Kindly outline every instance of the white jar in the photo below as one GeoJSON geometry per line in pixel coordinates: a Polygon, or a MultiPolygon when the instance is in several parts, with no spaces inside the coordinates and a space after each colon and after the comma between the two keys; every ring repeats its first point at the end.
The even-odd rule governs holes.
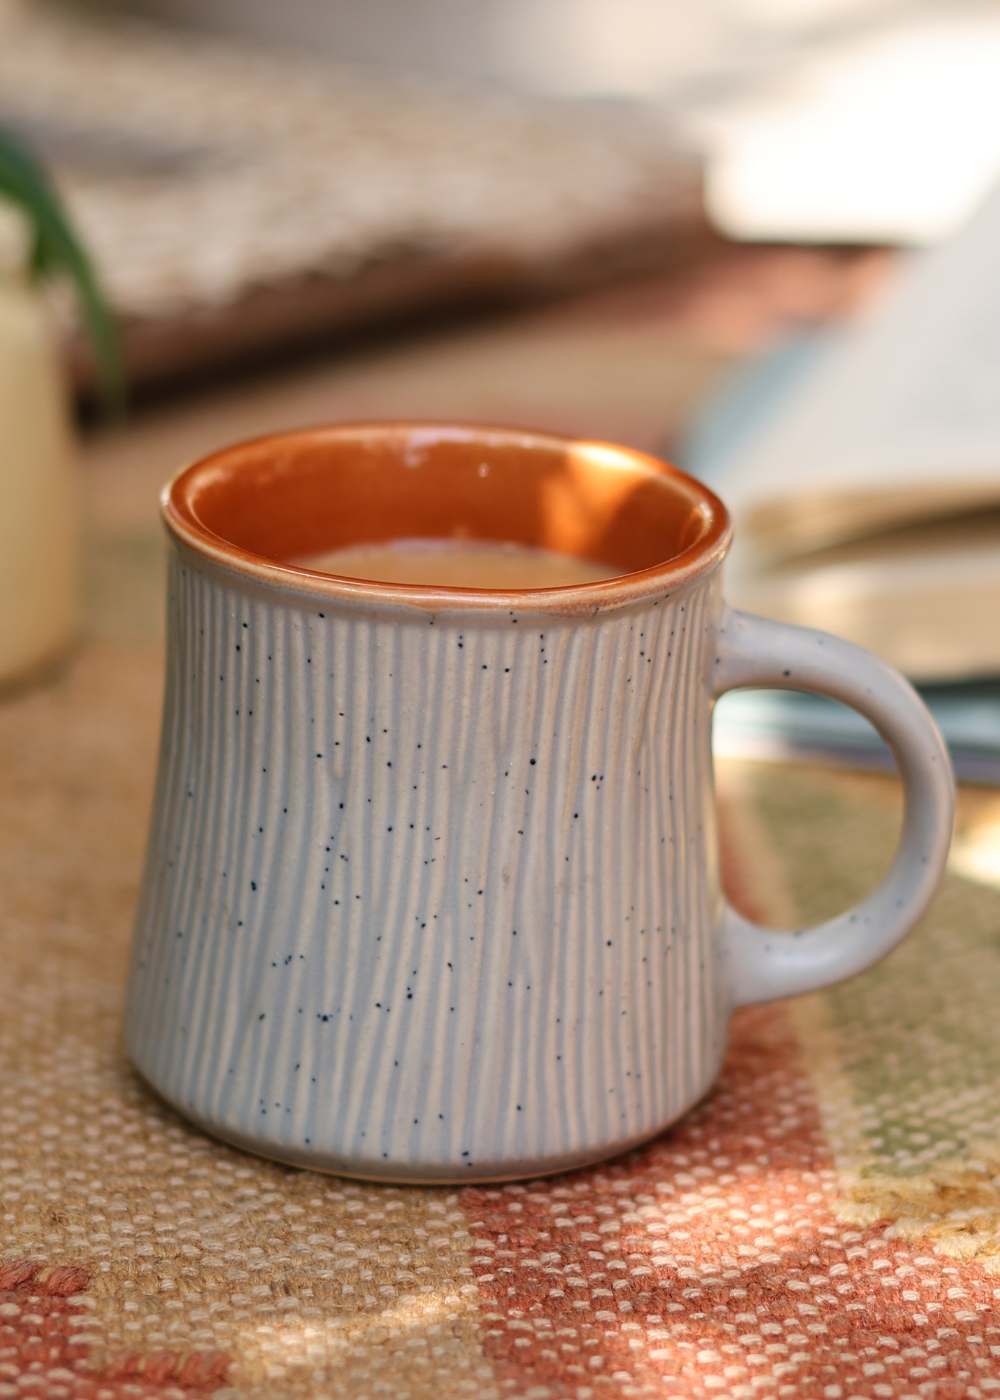
{"type": "Polygon", "coordinates": [[[0,685],[24,679],[56,657],[72,640],[78,617],[79,517],[77,485],[74,476],[66,396],[51,317],[43,297],[25,275],[0,268],[0,685]]]}

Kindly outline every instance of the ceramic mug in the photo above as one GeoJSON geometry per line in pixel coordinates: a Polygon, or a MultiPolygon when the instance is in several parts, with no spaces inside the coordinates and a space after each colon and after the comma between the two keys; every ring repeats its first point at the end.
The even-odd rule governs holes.
{"type": "Polygon", "coordinates": [[[721,570],[731,533],[725,507],[699,482],[636,451],[505,429],[388,423],[302,431],[231,447],[182,470],[162,497],[171,544],[167,674],[160,763],[127,998],[127,1044],[141,1072],[183,1114],[230,1143],[312,1169],[398,1181],[488,1181],[548,1173],[618,1153],[660,1132],[706,1092],[719,1067],[733,1007],[815,989],[864,970],[905,936],[930,901],[949,847],[954,794],[948,757],[930,715],[906,681],[868,653],[827,635],[736,613],[722,603],[721,570]],[[882,884],[859,906],[819,927],[781,933],[746,922],[720,894],[711,743],[712,698],[738,686],[787,687],[830,695],[864,713],[893,748],[904,783],[905,815],[899,851],[882,884]],[[609,564],[620,576],[575,587],[498,592],[383,584],[320,574],[288,562],[345,545],[414,536],[515,541],[609,564]]]}

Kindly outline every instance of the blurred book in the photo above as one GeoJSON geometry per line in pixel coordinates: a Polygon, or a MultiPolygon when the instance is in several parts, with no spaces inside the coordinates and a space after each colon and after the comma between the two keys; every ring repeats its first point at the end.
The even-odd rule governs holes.
{"type": "Polygon", "coordinates": [[[718,491],[733,513],[737,533],[725,578],[732,603],[775,618],[823,628],[855,640],[919,681],[938,681],[1000,673],[1000,192],[996,193],[961,234],[939,249],[910,257],[880,301],[852,325],[788,347],[752,370],[706,416],[683,451],[685,466],[718,491]]]}
{"type": "MultiPolygon", "coordinates": [[[[965,694],[977,717],[976,753],[1000,752],[1000,687],[981,684],[1000,673],[1000,198],[995,192],[960,235],[938,249],[909,257],[882,298],[854,324],[793,343],[749,370],[705,416],[682,454],[684,465],[718,491],[733,513],[736,535],[726,574],[726,596],[739,608],[840,634],[870,649],[920,683],[940,706],[948,696],[948,721],[957,737],[955,705],[965,694]]],[[[742,697],[722,717],[743,705],[744,731],[770,729],[815,745],[832,706],[791,696],[766,716],[762,701],[742,697]]],[[[830,719],[825,732],[833,748],[858,747],[847,735],[830,719]]]]}

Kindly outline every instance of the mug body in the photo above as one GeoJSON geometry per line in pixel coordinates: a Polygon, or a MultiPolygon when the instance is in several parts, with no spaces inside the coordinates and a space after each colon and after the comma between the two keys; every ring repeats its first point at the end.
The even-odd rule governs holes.
{"type": "MultiPolygon", "coordinates": [[[[175,480],[166,514],[173,538],[168,607],[168,668],[159,773],[129,983],[125,1034],[139,1070],[178,1110],[220,1137],[266,1155],[319,1170],[404,1181],[492,1181],[551,1172],[611,1155],[659,1132],[705,1092],[721,1063],[729,1008],[714,949],[721,916],[710,737],[710,675],[728,525],[710,494],[669,469],[622,451],[639,476],[598,456],[571,471],[602,537],[574,548],[644,565],[598,585],[505,594],[393,587],[331,578],[288,564],[320,539],[276,524],[297,453],[338,473],[317,433],[224,453],[175,480]],[[673,492],[684,508],[649,524],[648,490],[673,492]]],[[[448,518],[404,529],[384,519],[382,537],[444,533],[485,463],[496,478],[538,446],[565,467],[572,449],[559,440],[471,430],[438,441],[430,428],[339,429],[348,474],[352,432],[376,434],[371,480],[393,495],[391,475],[428,467],[421,489],[448,518]]],[[[543,529],[524,527],[534,496],[517,502],[521,536],[489,506],[464,529],[565,547],[566,500],[543,529]]],[[[324,541],[357,540],[373,517],[339,480],[324,541]]]]}

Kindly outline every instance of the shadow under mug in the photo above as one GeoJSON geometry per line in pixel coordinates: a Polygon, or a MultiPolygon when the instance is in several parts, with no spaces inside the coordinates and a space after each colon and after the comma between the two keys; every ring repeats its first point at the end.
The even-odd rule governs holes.
{"type": "Polygon", "coordinates": [[[184,469],[163,493],[163,513],[171,539],[167,676],[159,772],[128,987],[126,1039],[139,1070],[179,1111],[224,1140],[280,1160],[337,1173],[400,1181],[491,1181],[548,1173],[613,1155],[657,1134],[704,1094],[717,1072],[734,1006],[813,990],[866,969],[909,931],[928,903],[947,856],[955,792],[947,755],[931,717],[907,682],[870,654],[827,635],[736,613],[722,603],[721,568],[731,535],[726,509],[705,487],[666,464],[622,448],[506,429],[424,424],[371,424],[302,431],[230,447],[184,469]],[[711,744],[712,698],[735,686],[812,690],[851,704],[872,722],[894,750],[906,791],[902,838],[890,872],[864,903],[819,927],[781,933],[746,922],[720,894],[711,744]],[[506,592],[384,584],[321,574],[287,562],[352,544],[416,537],[518,542],[620,567],[621,576],[571,587],[506,592]]]}

